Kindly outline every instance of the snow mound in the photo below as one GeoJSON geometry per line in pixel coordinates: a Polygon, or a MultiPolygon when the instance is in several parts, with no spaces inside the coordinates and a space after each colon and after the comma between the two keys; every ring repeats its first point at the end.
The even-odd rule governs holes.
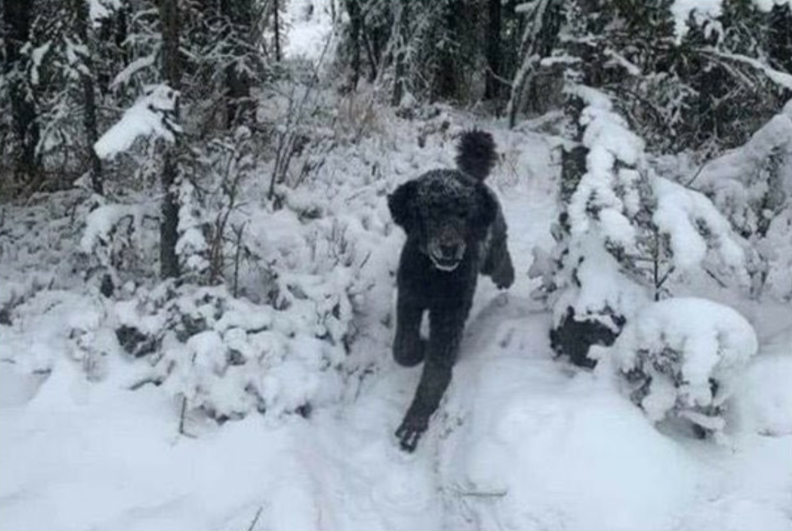
{"type": "Polygon", "coordinates": [[[675,442],[653,429],[608,381],[584,372],[571,379],[546,360],[527,361],[519,358],[502,358],[487,364],[465,368],[477,374],[479,392],[469,413],[451,424],[453,430],[446,440],[440,441],[440,475],[450,514],[456,517],[445,528],[458,530],[489,529],[518,530],[560,529],[575,530],[593,529],[628,530],[671,529],[674,523],[674,514],[682,510],[688,498],[694,493],[698,466],[675,442]]]}
{"type": "Polygon", "coordinates": [[[657,302],[646,307],[625,328],[611,350],[613,362],[620,373],[626,377],[631,398],[643,409],[652,421],[657,422],[674,415],[685,417],[706,430],[720,432],[726,423],[721,416],[721,406],[734,390],[735,380],[758,350],[758,342],[753,327],[735,310],[717,303],[697,298],[675,298],[657,302]]]}
{"type": "Polygon", "coordinates": [[[764,344],[759,356],[755,358],[747,370],[744,378],[735,394],[735,407],[739,421],[743,430],[770,436],[792,435],[792,369],[792,329],[786,329],[773,337],[764,344]]]}

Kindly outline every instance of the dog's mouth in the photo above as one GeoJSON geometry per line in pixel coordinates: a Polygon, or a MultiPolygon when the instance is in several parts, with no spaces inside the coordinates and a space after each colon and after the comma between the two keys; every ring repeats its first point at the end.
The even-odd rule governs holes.
{"type": "Polygon", "coordinates": [[[455,270],[458,266],[462,260],[455,258],[450,258],[438,257],[433,254],[430,254],[430,258],[436,268],[441,271],[445,272],[449,272],[455,270]]]}

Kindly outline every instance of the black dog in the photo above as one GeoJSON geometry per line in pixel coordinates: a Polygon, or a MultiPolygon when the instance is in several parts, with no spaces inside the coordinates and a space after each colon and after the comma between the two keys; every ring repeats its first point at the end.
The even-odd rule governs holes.
{"type": "Polygon", "coordinates": [[[495,162],[495,146],[490,133],[474,130],[463,134],[458,147],[457,170],[433,170],[400,186],[387,199],[393,220],[407,232],[407,240],[402,251],[397,277],[398,295],[396,335],[393,348],[395,360],[403,366],[413,366],[425,360],[425,366],[414,398],[396,435],[403,450],[413,451],[449,384],[464,328],[472,303],[479,273],[490,276],[498,288],[507,288],[514,282],[514,271],[506,242],[506,224],[499,204],[493,192],[483,183],[495,162]],[[420,327],[424,311],[429,311],[430,332],[428,341],[420,337],[420,327]]]}

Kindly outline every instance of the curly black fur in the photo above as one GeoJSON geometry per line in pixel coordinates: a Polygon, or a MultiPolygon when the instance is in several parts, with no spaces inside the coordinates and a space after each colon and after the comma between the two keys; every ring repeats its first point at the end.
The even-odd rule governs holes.
{"type": "Polygon", "coordinates": [[[405,229],[408,237],[401,254],[397,278],[398,292],[396,335],[393,347],[394,358],[400,365],[413,366],[425,360],[423,372],[414,399],[396,433],[402,448],[408,451],[414,450],[449,383],[467,318],[471,307],[479,273],[490,276],[498,288],[507,288],[514,282],[514,271],[506,243],[507,226],[496,196],[483,182],[495,161],[495,145],[489,133],[474,130],[464,134],[458,146],[458,170],[433,170],[398,187],[387,199],[393,220],[405,229]],[[420,337],[420,329],[423,313],[429,311],[430,332],[428,341],[420,337]]]}
{"type": "Polygon", "coordinates": [[[484,181],[489,174],[496,161],[495,146],[492,136],[488,133],[475,129],[464,134],[460,140],[456,162],[459,170],[472,176],[480,181],[484,181]]]}

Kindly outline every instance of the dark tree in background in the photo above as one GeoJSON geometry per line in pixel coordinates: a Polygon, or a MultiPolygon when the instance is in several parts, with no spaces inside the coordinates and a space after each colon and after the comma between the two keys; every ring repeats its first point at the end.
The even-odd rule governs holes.
{"type": "MultiPolygon", "coordinates": [[[[178,277],[179,273],[179,261],[176,252],[178,237],[179,205],[178,191],[175,186],[178,175],[178,167],[177,160],[179,147],[178,143],[165,149],[161,179],[161,183],[164,194],[161,212],[162,218],[160,222],[160,261],[161,277],[166,278],[178,277]]],[[[177,0],[159,0],[159,12],[162,35],[163,52],[162,58],[163,77],[170,88],[176,91],[180,90],[182,73],[179,49],[180,45],[180,14],[177,0]]]]}
{"type": "Polygon", "coordinates": [[[355,90],[358,84],[361,74],[361,61],[363,41],[362,28],[363,23],[359,0],[345,0],[345,6],[349,19],[348,38],[349,60],[351,72],[349,80],[351,89],[355,90]]]}
{"type": "Polygon", "coordinates": [[[488,21],[486,41],[487,73],[485,95],[485,99],[496,99],[501,91],[502,83],[501,79],[502,73],[502,48],[501,44],[502,36],[502,0],[488,0],[488,21]]]}
{"type": "MultiPolygon", "coordinates": [[[[95,81],[95,71],[92,57],[87,53],[81,60],[83,67],[79,72],[82,91],[83,109],[83,120],[84,132],[86,137],[87,157],[90,161],[90,179],[93,190],[98,194],[103,194],[102,164],[92,147],[98,139],[98,126],[95,81]]],[[[87,51],[89,43],[89,28],[90,22],[89,18],[88,5],[84,0],[72,0],[74,23],[74,31],[80,42],[87,51]]]]}
{"type": "Polygon", "coordinates": [[[3,8],[5,55],[3,74],[7,78],[15,146],[13,151],[15,186],[24,185],[40,173],[40,162],[36,155],[36,150],[40,136],[40,132],[33,91],[27,76],[27,58],[21,51],[29,42],[34,13],[34,3],[27,0],[5,0],[3,8]]]}
{"type": "MultiPolygon", "coordinates": [[[[236,125],[253,123],[256,106],[250,92],[253,79],[248,70],[238,62],[232,62],[226,67],[227,99],[227,122],[228,128],[236,125]]],[[[231,56],[236,57],[243,57],[247,54],[254,52],[251,45],[252,34],[254,30],[253,22],[253,0],[221,0],[221,11],[224,23],[227,27],[224,37],[231,42],[231,56]]],[[[276,61],[280,61],[280,55],[278,13],[278,2],[274,1],[275,30],[275,49],[276,61]]]]}
{"type": "Polygon", "coordinates": [[[407,70],[408,52],[411,46],[410,40],[411,34],[410,27],[412,14],[409,2],[398,2],[394,14],[394,50],[393,54],[394,68],[394,73],[393,90],[391,98],[391,105],[396,106],[400,105],[407,89],[408,82],[407,75],[407,70]]]}
{"type": "MultiPolygon", "coordinates": [[[[768,37],[768,62],[774,67],[782,71],[788,72],[792,72],[792,6],[788,3],[779,4],[774,4],[770,13],[770,17],[768,37]]],[[[790,96],[788,90],[786,96],[790,96]]]]}

